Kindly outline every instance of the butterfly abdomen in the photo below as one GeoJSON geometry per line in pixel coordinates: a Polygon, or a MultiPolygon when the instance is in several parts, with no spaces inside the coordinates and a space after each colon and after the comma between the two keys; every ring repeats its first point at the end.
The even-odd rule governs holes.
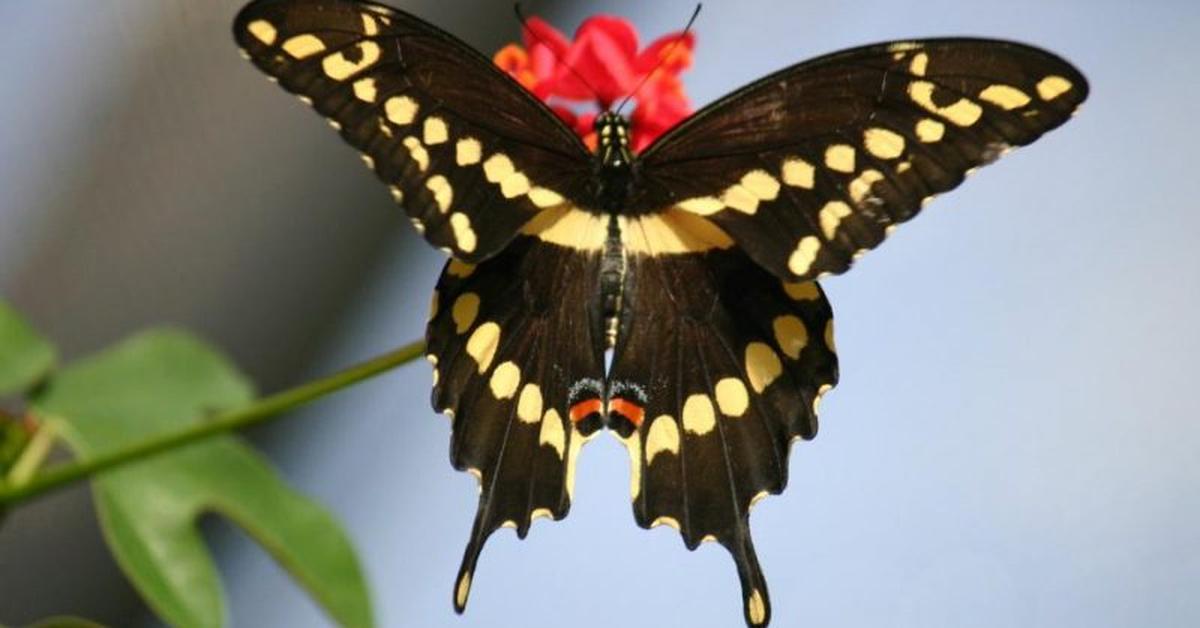
{"type": "Polygon", "coordinates": [[[600,281],[601,299],[605,329],[605,346],[609,349],[614,347],[618,338],[624,305],[624,288],[627,275],[627,261],[618,221],[615,215],[609,214],[607,232],[604,250],[600,265],[600,281]]]}

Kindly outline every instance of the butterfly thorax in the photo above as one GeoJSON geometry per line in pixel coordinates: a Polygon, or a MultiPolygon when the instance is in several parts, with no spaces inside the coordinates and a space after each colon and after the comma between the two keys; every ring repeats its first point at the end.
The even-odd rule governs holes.
{"type": "Polygon", "coordinates": [[[600,208],[609,214],[620,212],[627,199],[633,175],[633,154],[630,145],[629,121],[614,112],[604,112],[597,116],[594,126],[598,139],[596,156],[597,180],[599,187],[596,193],[600,208]]]}
{"type": "Polygon", "coordinates": [[[594,126],[598,139],[597,155],[603,168],[607,170],[628,170],[633,159],[629,141],[629,121],[619,114],[612,112],[605,112],[598,115],[595,121],[594,126]]]}

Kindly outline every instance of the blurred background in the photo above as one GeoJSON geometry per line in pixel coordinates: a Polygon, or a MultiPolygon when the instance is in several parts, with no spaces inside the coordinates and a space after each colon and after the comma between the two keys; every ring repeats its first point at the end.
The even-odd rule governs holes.
{"type": "MultiPolygon", "coordinates": [[[[775,626],[1197,626],[1200,617],[1200,402],[1194,390],[1200,344],[1200,234],[1196,60],[1200,57],[1200,4],[1191,1],[1013,0],[1002,2],[708,1],[695,27],[699,43],[686,85],[697,106],[769,71],[827,51],[882,40],[961,34],[1018,39],[1053,49],[1078,65],[1092,82],[1092,97],[1076,120],[967,181],[846,275],[825,282],[837,316],[842,382],[823,404],[821,436],[794,449],[790,489],[754,509],[754,537],[773,592],[775,626]]],[[[228,29],[241,0],[38,0],[0,3],[0,80],[0,289],[73,359],[149,325],[178,324],[194,329],[224,348],[269,393],[419,338],[442,257],[418,239],[382,187],[322,121],[239,58],[228,29]]],[[[477,502],[474,480],[448,465],[448,423],[429,409],[430,369],[420,362],[342,393],[251,435],[294,485],[337,512],[360,551],[383,627],[741,625],[737,576],[725,551],[709,544],[690,554],[672,529],[638,530],[628,504],[626,455],[615,439],[599,438],[585,450],[571,516],[560,524],[539,523],[523,543],[507,530],[495,534],[481,560],[466,616],[452,614],[451,587],[477,502]]],[[[85,487],[76,487],[17,510],[0,531],[0,624],[69,612],[120,626],[155,625],[103,547],[85,487]]],[[[231,626],[326,626],[328,622],[266,554],[228,523],[205,523],[224,574],[231,626]]],[[[569,34],[585,16],[604,11],[632,18],[646,41],[684,25],[693,2],[545,1],[525,5],[569,34]]],[[[402,4],[489,54],[519,34],[508,3],[417,1],[402,4]]]]}

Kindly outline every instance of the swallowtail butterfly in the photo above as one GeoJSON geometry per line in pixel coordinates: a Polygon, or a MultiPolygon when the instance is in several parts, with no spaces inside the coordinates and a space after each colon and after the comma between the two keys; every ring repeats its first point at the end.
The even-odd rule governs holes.
{"type": "Polygon", "coordinates": [[[838,380],[830,306],[815,279],[843,272],[937,194],[953,189],[974,169],[1066,122],[1088,94],[1085,77],[1058,56],[1023,44],[979,39],[938,39],[877,44],[831,54],[783,69],[733,92],[685,119],[636,156],[629,148],[627,121],[612,112],[597,117],[598,148],[594,153],[539,100],[461,40],[407,13],[381,5],[341,0],[258,0],[245,7],[233,25],[237,43],[254,64],[329,120],[386,184],[427,241],[452,255],[437,284],[427,335],[428,358],[434,368],[433,406],[453,417],[451,461],[477,477],[481,488],[477,514],[453,593],[454,608],[464,610],[479,552],[495,529],[512,526],[523,539],[535,519],[566,517],[580,448],[601,429],[611,430],[629,449],[633,514],[642,528],[665,524],[678,529],[689,549],[714,540],[731,552],[740,578],[745,621],[752,626],[766,626],[772,612],[748,525],[752,505],[786,486],[790,443],[816,435],[818,402],[838,380]]]}

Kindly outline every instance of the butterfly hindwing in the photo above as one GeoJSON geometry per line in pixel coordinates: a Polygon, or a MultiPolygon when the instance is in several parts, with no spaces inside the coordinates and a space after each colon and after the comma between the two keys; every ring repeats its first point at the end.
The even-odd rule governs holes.
{"type": "Polygon", "coordinates": [[[635,516],[642,528],[666,524],[678,529],[689,549],[707,540],[719,542],[733,554],[742,585],[746,621],[753,626],[765,625],[771,615],[767,591],[749,533],[749,508],[766,494],[780,493],[786,485],[790,444],[796,438],[813,438],[817,429],[816,403],[837,382],[837,363],[832,340],[832,311],[816,282],[784,284],[737,249],[715,247],[702,254],[631,255],[628,303],[632,312],[615,352],[611,376],[614,400],[632,396],[642,410],[640,424],[625,439],[635,474],[632,487],[635,516]]]}
{"type": "Polygon", "coordinates": [[[386,183],[428,241],[467,261],[480,261],[498,252],[537,212],[563,204],[563,196],[584,185],[590,172],[590,155],[579,139],[540,102],[483,56],[447,33],[411,15],[379,5],[338,0],[260,0],[245,7],[235,21],[234,34],[239,45],[252,61],[285,89],[296,94],[328,120],[386,183]]]}
{"type": "Polygon", "coordinates": [[[478,511],[455,590],[455,607],[463,610],[478,556],[488,536],[500,527],[513,527],[522,539],[538,516],[560,519],[566,515],[570,504],[575,464],[585,438],[570,422],[568,394],[580,380],[599,382],[603,379],[603,330],[597,303],[598,258],[522,235],[496,256],[475,266],[452,259],[447,265],[437,286],[432,316],[427,333],[427,352],[435,372],[434,407],[452,416],[451,460],[455,468],[471,472],[481,482],[478,511]]]}
{"type": "Polygon", "coordinates": [[[749,85],[707,107],[664,135],[640,157],[642,187],[634,193],[630,211],[649,212],[675,207],[710,218],[757,262],[777,276],[795,281],[845,271],[856,257],[880,244],[894,226],[913,217],[931,197],[956,187],[971,170],[991,162],[1012,147],[1026,145],[1067,120],[1088,94],[1087,82],[1071,65],[1051,53],[1013,42],[967,39],[946,39],[876,45],[840,52],[793,66],[749,85]]]}

